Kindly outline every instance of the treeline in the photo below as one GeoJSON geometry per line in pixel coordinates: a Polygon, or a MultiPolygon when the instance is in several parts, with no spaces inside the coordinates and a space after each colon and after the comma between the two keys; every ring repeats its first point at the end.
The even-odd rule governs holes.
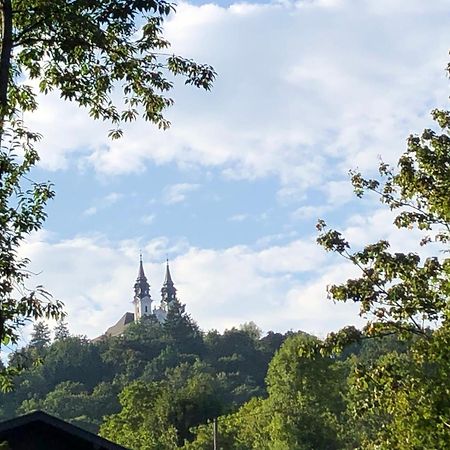
{"type": "MultiPolygon", "coordinates": [[[[426,424],[416,420],[419,412],[410,417],[413,410],[427,405],[414,405],[404,396],[414,388],[420,397],[424,390],[435,395],[429,398],[429,406],[434,404],[444,392],[433,385],[439,380],[439,366],[435,364],[422,379],[414,378],[413,383],[421,383],[421,391],[408,380],[408,371],[418,371],[414,356],[422,340],[411,336],[401,339],[395,335],[371,338],[351,328],[343,330],[347,344],[339,350],[335,341],[331,347],[326,342],[302,332],[268,333],[264,336],[255,324],[251,323],[220,333],[214,330],[203,334],[177,301],[170,310],[167,321],[162,325],[150,317],[130,325],[123,335],[93,342],[83,337],[71,336],[64,323],[58,324],[52,343],[47,325],[37,322],[29,345],[10,354],[9,365],[24,369],[15,381],[14,391],[0,396],[1,419],[41,409],[84,428],[102,435],[133,450],[159,450],[181,448],[188,450],[210,450],[213,444],[213,419],[217,418],[219,448],[232,450],[316,449],[389,448],[384,446],[370,447],[369,443],[383,443],[382,434],[390,436],[423,426],[425,436],[426,424]],[[393,364],[404,372],[404,378],[391,379],[393,364]]],[[[434,443],[428,448],[441,448],[434,443]]],[[[430,339],[435,335],[428,330],[430,339]]]]}
{"type": "MultiPolygon", "coordinates": [[[[166,450],[180,448],[187,450],[209,450],[213,448],[214,430],[212,419],[217,416],[217,448],[224,450],[275,450],[400,449],[422,448],[447,449],[450,435],[442,419],[442,413],[448,410],[448,360],[442,358],[449,350],[442,348],[442,332],[427,330],[427,338],[396,334],[374,337],[353,328],[347,328],[323,341],[301,332],[293,333],[285,339],[269,364],[264,386],[250,394],[247,384],[245,392],[252,397],[239,406],[234,392],[227,392],[227,374],[212,372],[200,361],[193,364],[183,363],[169,372],[164,380],[148,383],[141,379],[126,386],[119,395],[121,411],[106,418],[100,429],[101,435],[135,450],[166,450]],[[424,346],[428,346],[428,358],[423,357],[424,346]],[[346,344],[339,348],[341,338],[346,344]]],[[[251,364],[254,355],[248,355],[242,362],[251,364]]]]}
{"type": "Polygon", "coordinates": [[[194,439],[190,429],[215,417],[236,411],[238,407],[254,397],[264,397],[266,393],[264,382],[269,363],[277,350],[288,335],[270,332],[263,337],[257,326],[251,323],[220,333],[213,331],[203,333],[186,312],[183,305],[176,301],[170,308],[166,322],[162,325],[154,319],[146,318],[129,326],[123,335],[94,342],[79,336],[71,336],[64,322],[58,325],[51,343],[50,330],[42,321],[35,325],[29,345],[9,355],[9,367],[23,369],[15,379],[14,390],[0,395],[0,420],[41,409],[96,433],[106,416],[117,413],[124,409],[120,402],[126,403],[132,394],[138,397],[131,400],[141,413],[146,412],[155,434],[174,433],[178,444],[194,439]]]}

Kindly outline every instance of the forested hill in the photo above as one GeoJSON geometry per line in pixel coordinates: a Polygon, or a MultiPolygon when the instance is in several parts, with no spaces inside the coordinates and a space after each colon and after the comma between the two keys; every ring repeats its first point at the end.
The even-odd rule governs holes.
{"type": "MultiPolygon", "coordinates": [[[[376,365],[400,364],[407,369],[407,362],[414,354],[415,339],[400,340],[394,336],[354,339],[337,353],[324,353],[323,341],[300,331],[283,334],[270,332],[263,336],[255,324],[248,323],[221,333],[215,331],[203,332],[185,311],[183,305],[176,301],[163,324],[150,317],[130,325],[122,336],[105,338],[94,342],[80,336],[71,336],[63,322],[57,326],[52,343],[47,326],[40,322],[35,325],[30,344],[10,355],[10,367],[22,367],[11,392],[0,395],[0,420],[40,409],[94,432],[134,450],[211,450],[213,443],[213,419],[218,418],[220,443],[219,450],[257,450],[292,449],[326,450],[355,448],[378,433],[379,421],[391,421],[384,412],[369,407],[362,416],[353,414],[366,400],[371,382],[354,375],[362,371],[378,370],[376,365]]],[[[386,401],[393,401],[404,392],[387,383],[378,395],[386,401]]],[[[429,373],[423,383],[435,383],[429,373]]],[[[356,330],[349,328],[342,332],[360,334],[356,330]]]]}
{"type": "Polygon", "coordinates": [[[184,307],[178,304],[169,314],[164,326],[149,317],[131,325],[122,336],[106,338],[99,342],[93,342],[83,337],[71,336],[63,325],[59,326],[51,343],[49,330],[41,323],[36,325],[29,345],[10,355],[10,366],[25,367],[21,375],[17,377],[14,391],[0,396],[0,420],[40,409],[93,431],[97,432],[104,416],[120,412],[118,394],[133,382],[141,382],[149,389],[157,390],[158,405],[147,405],[149,409],[163,408],[160,402],[169,401],[171,422],[176,427],[179,441],[190,437],[189,428],[204,422],[211,418],[236,410],[238,406],[252,398],[266,395],[264,382],[269,362],[287,335],[270,332],[262,338],[256,325],[249,324],[220,333],[213,331],[202,333],[195,322],[184,311],[184,307]]]}
{"type": "Polygon", "coordinates": [[[316,350],[322,345],[319,339],[300,331],[283,334],[270,332],[263,336],[255,324],[248,323],[221,333],[214,331],[203,333],[185,311],[184,306],[176,301],[163,325],[150,317],[130,325],[123,335],[93,342],[84,337],[72,336],[62,322],[56,328],[53,343],[46,325],[37,322],[29,345],[11,354],[9,364],[24,369],[16,378],[14,391],[0,395],[0,420],[40,409],[120,443],[134,450],[171,450],[178,447],[187,450],[208,450],[212,448],[212,419],[219,417],[221,449],[255,450],[280,448],[325,450],[354,447],[359,438],[359,424],[351,425],[348,412],[355,406],[351,394],[355,381],[351,376],[357,366],[370,364],[394,351],[396,355],[406,354],[410,346],[392,337],[365,340],[347,347],[338,357],[322,355],[316,350]]]}

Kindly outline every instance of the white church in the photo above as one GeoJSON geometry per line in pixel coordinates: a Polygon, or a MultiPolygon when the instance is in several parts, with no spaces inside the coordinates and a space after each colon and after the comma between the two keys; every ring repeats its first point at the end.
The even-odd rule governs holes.
{"type": "Polygon", "coordinates": [[[146,316],[154,316],[162,324],[165,320],[170,303],[176,299],[176,290],[170,272],[168,260],[166,262],[166,268],[164,281],[161,290],[161,298],[158,306],[152,307],[153,301],[150,294],[150,286],[144,272],[142,257],[141,254],[139,266],[138,276],[134,285],[134,296],[133,301],[134,309],[134,313],[126,312],[115,325],[109,327],[105,333],[94,340],[110,336],[116,336],[121,335],[130,323],[137,321],[146,316]]]}

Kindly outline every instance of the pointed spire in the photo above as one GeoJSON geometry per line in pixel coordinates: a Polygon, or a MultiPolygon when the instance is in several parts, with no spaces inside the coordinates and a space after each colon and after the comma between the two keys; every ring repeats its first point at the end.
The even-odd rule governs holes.
{"type": "Polygon", "coordinates": [[[149,292],[150,286],[145,275],[143,266],[142,253],[140,253],[140,260],[137,280],[134,286],[135,293],[135,297],[142,298],[146,296],[150,296],[149,292]]]}
{"type": "Polygon", "coordinates": [[[170,273],[169,262],[168,257],[166,260],[166,266],[165,277],[161,291],[161,302],[163,307],[168,305],[172,301],[176,298],[176,290],[170,273]]]}
{"type": "Polygon", "coordinates": [[[164,283],[165,286],[170,285],[172,285],[173,287],[173,282],[171,276],[169,266],[169,261],[167,257],[166,259],[166,269],[164,283]]]}
{"type": "Polygon", "coordinates": [[[141,279],[146,280],[146,276],[145,275],[143,266],[142,253],[140,253],[140,261],[138,275],[137,280],[139,281],[141,279]]]}

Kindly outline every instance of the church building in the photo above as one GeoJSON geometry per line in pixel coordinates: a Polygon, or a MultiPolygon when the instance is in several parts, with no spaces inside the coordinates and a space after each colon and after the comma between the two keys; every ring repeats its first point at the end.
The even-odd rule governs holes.
{"type": "Polygon", "coordinates": [[[138,321],[142,318],[148,316],[154,316],[162,324],[165,320],[170,303],[176,299],[176,290],[170,272],[168,259],[166,261],[165,278],[161,290],[161,298],[158,306],[153,307],[153,300],[150,293],[150,285],[145,274],[141,254],[139,264],[138,275],[134,287],[134,297],[132,302],[134,306],[134,313],[130,312],[126,312],[115,325],[109,327],[105,333],[95,340],[100,339],[105,336],[117,336],[123,333],[128,325],[133,322],[138,321]]]}

